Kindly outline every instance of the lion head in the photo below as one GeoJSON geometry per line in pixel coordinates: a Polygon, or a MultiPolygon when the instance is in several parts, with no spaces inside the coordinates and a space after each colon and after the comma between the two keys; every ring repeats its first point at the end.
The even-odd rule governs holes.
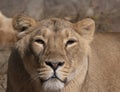
{"type": "MultiPolygon", "coordinates": [[[[12,53],[9,60],[9,64],[8,75],[10,82],[9,82],[11,86],[16,91],[14,92],[20,92],[20,89],[25,83],[22,78],[26,76],[28,77],[24,80],[29,80],[27,85],[25,86],[30,86],[29,83],[33,83],[34,81],[35,88],[39,86],[39,87],[43,88],[38,90],[40,91],[35,91],[34,87],[32,88],[32,92],[41,92],[41,90],[48,91],[57,91],[64,90],[73,80],[73,83],[75,79],[80,76],[84,76],[87,71],[86,69],[85,72],[81,71],[82,67],[85,68],[89,51],[89,44],[92,40],[94,32],[95,25],[93,20],[91,19],[85,19],[76,23],[71,23],[68,21],[62,19],[54,18],[44,20],[39,22],[32,19],[32,23],[25,20],[31,19],[25,16],[21,16],[16,16],[13,20],[13,26],[15,30],[19,30],[17,36],[15,37],[19,37],[12,53]]],[[[31,87],[25,87],[27,88],[25,89],[29,88],[31,87]]],[[[22,92],[24,92],[23,89],[22,92]]]]}

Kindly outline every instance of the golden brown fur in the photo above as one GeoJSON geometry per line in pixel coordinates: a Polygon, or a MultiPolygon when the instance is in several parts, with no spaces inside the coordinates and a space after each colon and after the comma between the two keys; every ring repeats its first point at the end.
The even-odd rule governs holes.
{"type": "Polygon", "coordinates": [[[16,33],[13,28],[12,25],[12,18],[8,18],[5,16],[0,12],[0,47],[9,47],[13,46],[13,45],[16,40],[16,34],[15,36],[16,33]]]}
{"type": "Polygon", "coordinates": [[[29,26],[29,30],[32,26],[35,26],[35,20],[34,20],[31,18],[25,15],[20,14],[13,17],[15,18],[11,19],[13,18],[7,18],[4,14],[3,16],[2,12],[0,12],[0,47],[4,47],[2,48],[9,47],[13,47],[16,41],[22,37],[23,35],[23,34],[27,34],[27,31],[26,33],[21,31],[27,30],[25,29],[28,29],[29,26]],[[22,32],[19,34],[18,36],[19,31],[20,31],[22,32]],[[25,17],[25,22],[24,20],[25,17]]]}
{"type": "MultiPolygon", "coordinates": [[[[9,59],[8,70],[8,81],[7,92],[119,92],[120,90],[120,33],[95,33],[95,37],[94,34],[95,28],[95,24],[93,20],[89,19],[85,19],[77,23],[73,24],[67,21],[61,19],[53,18],[51,19],[44,20],[40,22],[34,22],[36,26],[33,26],[29,29],[25,29],[20,39],[16,43],[16,45],[13,50],[9,59]]],[[[21,28],[18,34],[21,34],[21,28]]],[[[15,25],[13,21],[13,26],[15,25]]],[[[13,19],[16,20],[18,19],[13,19]]]]}

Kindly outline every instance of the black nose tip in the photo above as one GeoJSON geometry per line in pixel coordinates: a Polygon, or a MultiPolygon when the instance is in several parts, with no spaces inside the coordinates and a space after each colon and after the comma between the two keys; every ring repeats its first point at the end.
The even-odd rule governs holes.
{"type": "Polygon", "coordinates": [[[49,66],[54,70],[55,70],[59,67],[64,65],[64,62],[58,62],[46,61],[45,64],[49,66]]]}

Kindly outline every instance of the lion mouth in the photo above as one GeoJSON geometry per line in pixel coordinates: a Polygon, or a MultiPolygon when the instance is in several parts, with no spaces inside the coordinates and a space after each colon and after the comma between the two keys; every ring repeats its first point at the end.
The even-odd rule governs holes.
{"type": "Polygon", "coordinates": [[[42,83],[46,82],[50,80],[54,80],[54,81],[58,80],[63,83],[65,84],[67,80],[68,79],[65,79],[63,80],[56,76],[56,74],[54,74],[54,75],[45,80],[44,79],[40,79],[41,83],[42,83]]]}

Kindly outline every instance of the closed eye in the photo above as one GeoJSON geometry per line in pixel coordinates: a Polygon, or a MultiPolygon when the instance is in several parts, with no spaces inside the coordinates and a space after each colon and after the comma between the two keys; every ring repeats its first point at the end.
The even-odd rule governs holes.
{"type": "Polygon", "coordinates": [[[45,45],[45,42],[41,39],[37,39],[34,41],[40,44],[45,45]]]}
{"type": "Polygon", "coordinates": [[[77,42],[75,39],[71,39],[66,42],[66,46],[71,45],[77,42]]]}

